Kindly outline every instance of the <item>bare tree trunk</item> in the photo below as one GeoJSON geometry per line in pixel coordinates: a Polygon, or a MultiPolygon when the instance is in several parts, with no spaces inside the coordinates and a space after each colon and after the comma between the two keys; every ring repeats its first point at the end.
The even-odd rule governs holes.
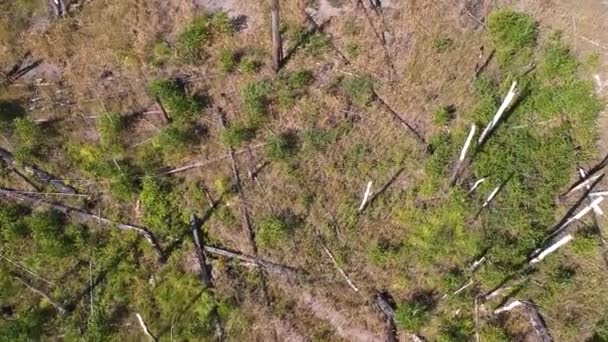
{"type": "Polygon", "coordinates": [[[273,50],[273,67],[276,73],[280,69],[283,58],[283,54],[282,39],[280,31],[280,17],[279,0],[272,0],[271,17],[272,36],[273,50]]]}
{"type": "Polygon", "coordinates": [[[200,222],[196,216],[192,213],[190,220],[191,231],[192,231],[195,248],[200,267],[200,273],[201,279],[205,287],[209,288],[213,286],[212,281],[212,277],[207,264],[200,235],[200,222]]]}
{"type": "Polygon", "coordinates": [[[46,299],[46,300],[62,314],[66,313],[66,309],[60,304],[51,298],[46,292],[42,290],[37,288],[33,285],[27,280],[21,276],[15,273],[10,274],[18,281],[30,290],[46,299]]]}

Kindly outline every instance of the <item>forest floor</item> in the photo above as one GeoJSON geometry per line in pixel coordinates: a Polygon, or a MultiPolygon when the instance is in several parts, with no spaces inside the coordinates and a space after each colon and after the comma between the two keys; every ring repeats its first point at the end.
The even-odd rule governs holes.
{"type": "Polygon", "coordinates": [[[47,7],[34,0],[18,0],[0,5],[12,18],[0,18],[0,69],[6,78],[0,94],[0,148],[15,155],[15,164],[4,162],[0,187],[24,192],[0,195],[0,252],[6,262],[0,265],[0,284],[10,290],[0,295],[0,337],[30,339],[82,336],[140,340],[145,336],[134,313],[140,313],[153,334],[161,340],[212,340],[220,325],[228,341],[383,341],[387,333],[386,317],[378,307],[378,296],[389,299],[400,340],[468,341],[539,340],[523,309],[495,315],[493,310],[516,299],[533,301],[556,341],[579,341],[607,337],[608,273],[604,247],[607,221],[598,214],[596,226],[586,221],[573,225],[574,242],[531,269],[522,268],[560,220],[580,208],[574,197],[560,198],[578,178],[576,165],[590,171],[608,152],[608,115],[603,104],[608,96],[608,2],[599,0],[521,1],[448,0],[380,1],[380,7],[348,0],[298,0],[280,1],[286,61],[277,75],[270,64],[269,3],[261,0],[104,0],[72,1],[72,11],[63,18],[49,18],[47,7]],[[515,79],[523,90],[489,144],[473,147],[477,152],[453,187],[448,180],[472,122],[483,130],[515,79]],[[538,22],[538,36],[504,59],[488,19],[492,12],[506,7],[528,15],[538,22]],[[204,244],[248,255],[248,262],[205,253],[211,268],[213,288],[204,289],[200,282],[201,268],[188,223],[193,213],[201,219],[204,244]],[[102,225],[102,217],[147,228],[159,243],[163,261],[141,231],[127,232],[102,225]],[[48,211],[49,203],[66,205],[97,216],[79,226],[73,210],[59,217],[48,211]],[[64,196],[53,184],[32,176],[33,164],[77,191],[64,196]],[[478,300],[504,282],[512,292],[478,306],[478,300]],[[367,183],[372,182],[372,201],[358,211],[367,183]],[[14,80],[9,77],[13,65],[34,67],[14,80]],[[496,185],[501,188],[492,206],[481,205],[496,185]],[[58,307],[50,299],[66,306],[67,315],[47,315],[58,307]],[[262,265],[259,260],[290,266],[294,272],[262,265]],[[467,190],[481,176],[489,179],[474,192],[467,190]],[[45,300],[29,294],[32,287],[44,290],[45,300]],[[482,256],[487,261],[476,270],[469,267],[482,256]]]}

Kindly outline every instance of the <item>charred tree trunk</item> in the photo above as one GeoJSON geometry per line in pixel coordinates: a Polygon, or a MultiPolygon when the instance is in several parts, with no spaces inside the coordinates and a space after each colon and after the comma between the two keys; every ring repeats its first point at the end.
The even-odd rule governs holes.
{"type": "Polygon", "coordinates": [[[190,220],[190,224],[197,257],[200,267],[200,274],[201,280],[205,287],[209,288],[213,286],[211,273],[208,267],[205,256],[203,247],[203,243],[200,236],[200,228],[201,224],[199,219],[192,213],[190,220]]]}
{"type": "Polygon", "coordinates": [[[271,22],[273,50],[273,67],[276,73],[281,67],[283,59],[283,52],[282,39],[280,31],[280,17],[279,0],[272,0],[271,17],[271,22]]]}

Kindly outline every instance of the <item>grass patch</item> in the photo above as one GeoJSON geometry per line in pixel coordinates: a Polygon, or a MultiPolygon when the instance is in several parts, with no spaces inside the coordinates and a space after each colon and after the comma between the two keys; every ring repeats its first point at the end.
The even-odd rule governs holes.
{"type": "Polygon", "coordinates": [[[48,157],[47,153],[49,150],[48,142],[50,138],[48,134],[37,124],[29,118],[18,118],[13,121],[14,129],[13,136],[16,143],[16,147],[14,153],[15,158],[20,162],[27,163],[35,163],[39,160],[43,160],[48,157]]]}
{"type": "Polygon", "coordinates": [[[264,217],[258,224],[258,227],[256,231],[256,242],[261,248],[268,249],[276,248],[283,243],[288,236],[290,229],[286,221],[279,217],[276,216],[264,217]]]}
{"type": "Polygon", "coordinates": [[[169,113],[172,120],[178,123],[183,123],[188,122],[196,118],[202,108],[201,104],[192,96],[187,95],[183,87],[173,80],[156,80],[151,83],[149,90],[151,95],[159,99],[165,108],[169,113]]]}
{"type": "Polygon", "coordinates": [[[491,39],[495,46],[497,59],[500,65],[504,67],[509,64],[514,64],[517,66],[525,65],[531,61],[532,49],[536,44],[536,40],[538,35],[538,25],[533,17],[525,13],[515,11],[511,9],[501,9],[492,12],[488,17],[487,24],[489,34],[491,39]]]}
{"type": "Polygon", "coordinates": [[[255,130],[240,123],[232,123],[229,127],[222,131],[220,138],[221,142],[225,145],[231,147],[239,147],[244,143],[250,141],[255,138],[255,130]]]}
{"type": "Polygon", "coordinates": [[[111,148],[116,147],[121,145],[121,133],[125,130],[126,126],[126,118],[119,113],[111,112],[107,112],[99,115],[97,123],[98,134],[99,134],[101,145],[105,148],[111,148]]]}
{"type": "Polygon", "coordinates": [[[266,151],[267,156],[272,160],[275,161],[285,160],[289,158],[294,156],[298,149],[299,145],[299,141],[298,137],[295,133],[291,132],[286,132],[278,135],[274,135],[269,138],[267,142],[266,151]]]}
{"type": "Polygon", "coordinates": [[[361,75],[359,76],[345,78],[342,82],[342,87],[345,93],[353,104],[363,108],[367,106],[374,98],[373,83],[374,82],[372,77],[368,75],[361,75]]]}
{"type": "Polygon", "coordinates": [[[243,110],[247,113],[250,125],[255,127],[264,121],[268,114],[268,109],[269,97],[272,88],[270,83],[266,81],[261,81],[257,82],[252,82],[248,84],[243,88],[241,93],[243,101],[243,110]]]}

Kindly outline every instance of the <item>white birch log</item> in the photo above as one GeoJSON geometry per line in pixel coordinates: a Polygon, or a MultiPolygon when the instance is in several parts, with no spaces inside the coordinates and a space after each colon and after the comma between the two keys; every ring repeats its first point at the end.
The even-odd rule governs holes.
{"type": "Polygon", "coordinates": [[[467,152],[470,146],[470,144],[473,138],[476,131],[476,125],[472,124],[469,134],[461,151],[461,153],[459,158],[459,162],[460,162],[464,161],[467,152]]]}
{"type": "Polygon", "coordinates": [[[142,317],[139,313],[136,313],[136,317],[138,318],[139,323],[142,328],[142,329],[147,336],[150,337],[151,340],[156,342],[157,340],[157,338],[151,334],[142,317]]]}
{"type": "MultiPolygon", "coordinates": [[[[599,205],[597,205],[593,207],[593,209],[594,213],[600,216],[603,216],[603,212],[599,205]]],[[[578,168],[579,174],[581,179],[585,179],[588,175],[587,173],[583,168],[579,167],[578,168]]],[[[589,183],[584,187],[588,190],[592,189],[589,183]]]]}
{"type": "Polygon", "coordinates": [[[358,212],[360,212],[364,209],[366,205],[370,195],[373,182],[371,181],[369,181],[361,203],[359,209],[358,207],[358,212]]]}
{"type": "Polygon", "coordinates": [[[604,197],[596,197],[591,203],[581,210],[575,215],[570,218],[555,231],[557,232],[552,235],[554,235],[559,232],[572,223],[578,220],[579,220],[592,210],[593,208],[598,206],[604,199],[604,197]]]}
{"type": "Polygon", "coordinates": [[[584,188],[589,188],[591,183],[595,182],[595,181],[601,177],[604,173],[599,173],[599,174],[589,177],[576,186],[566,193],[566,195],[570,194],[573,192],[580,190],[584,188]]]}
{"type": "Polygon", "coordinates": [[[543,251],[536,257],[532,259],[528,264],[533,265],[541,261],[547,256],[555,251],[572,240],[573,236],[570,234],[568,234],[552,245],[543,251]]]}
{"type": "Polygon", "coordinates": [[[477,180],[470,189],[469,192],[470,193],[474,192],[487,178],[482,178],[478,180],[477,180]]]}
{"type": "Polygon", "coordinates": [[[482,208],[484,208],[488,206],[494,198],[498,192],[500,190],[501,186],[497,186],[489,195],[484,203],[483,202],[482,208]]]}
{"type": "Polygon", "coordinates": [[[484,261],[485,263],[486,257],[487,256],[484,256],[474,262],[469,268],[470,273],[471,272],[474,272],[484,261]]]}
{"type": "Polygon", "coordinates": [[[509,311],[515,308],[524,304],[524,303],[518,300],[517,300],[510,302],[510,303],[496,309],[495,309],[493,313],[496,315],[497,314],[499,314],[503,312],[509,311]]]}
{"type": "Polygon", "coordinates": [[[495,127],[498,122],[517,94],[516,86],[518,82],[514,81],[508,93],[503,102],[499,108],[493,119],[486,127],[482,133],[478,141],[479,144],[482,144],[485,140],[487,136],[495,127]]]}

